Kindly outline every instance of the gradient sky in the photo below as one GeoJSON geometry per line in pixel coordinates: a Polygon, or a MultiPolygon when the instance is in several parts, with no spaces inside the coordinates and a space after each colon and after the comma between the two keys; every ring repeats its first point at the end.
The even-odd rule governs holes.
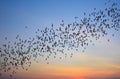
{"type": "MultiPolygon", "coordinates": [[[[52,23],[56,25],[57,28],[60,22],[61,24],[61,20],[64,20],[66,24],[74,21],[74,17],[77,16],[82,19],[84,12],[89,13],[93,11],[93,8],[97,8],[97,10],[104,9],[106,6],[103,4],[107,1],[103,0],[0,0],[0,45],[4,40],[2,39],[7,36],[9,40],[14,41],[16,35],[19,34],[25,38],[29,37],[34,36],[36,28],[37,29],[38,28],[42,29],[46,27],[49,27],[52,23]],[[28,26],[28,29],[26,31],[25,26],[28,26]]],[[[115,37],[111,38],[111,42],[107,42],[107,39],[103,38],[97,41],[95,41],[95,46],[90,45],[85,52],[85,53],[73,51],[67,51],[68,53],[70,52],[74,52],[73,58],[68,57],[66,58],[53,60],[55,59],[51,58],[50,59],[50,64],[47,64],[43,61],[39,62],[41,63],[36,63],[33,61],[32,65],[29,70],[29,71],[20,70],[19,69],[17,74],[15,75],[16,79],[120,79],[120,45],[119,47],[120,41],[120,32],[116,33],[115,37]]],[[[8,79],[8,77],[3,75],[2,79],[8,79]]],[[[118,3],[120,3],[120,0],[114,0],[118,3]]]]}

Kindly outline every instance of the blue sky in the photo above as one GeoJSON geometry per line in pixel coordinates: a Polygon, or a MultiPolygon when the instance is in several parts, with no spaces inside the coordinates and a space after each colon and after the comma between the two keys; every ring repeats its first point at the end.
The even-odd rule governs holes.
{"type": "Polygon", "coordinates": [[[24,27],[26,26],[30,27],[31,34],[30,32],[29,35],[34,34],[32,33],[36,30],[35,29],[44,27],[49,26],[53,23],[57,26],[61,21],[61,20],[65,20],[65,23],[73,22],[74,21],[74,17],[77,16],[81,18],[82,17],[84,12],[90,13],[90,12],[94,10],[92,9],[96,7],[98,10],[105,7],[104,4],[105,0],[91,0],[93,1],[87,0],[0,0],[0,37],[7,36],[11,38],[15,37],[16,34],[23,33],[27,33],[29,32],[25,32],[24,27]]]}

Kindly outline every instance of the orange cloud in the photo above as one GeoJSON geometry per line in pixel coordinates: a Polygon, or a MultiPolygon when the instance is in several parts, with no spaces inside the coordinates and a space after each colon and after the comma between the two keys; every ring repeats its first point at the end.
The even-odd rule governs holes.
{"type": "Polygon", "coordinates": [[[103,57],[99,57],[92,55],[80,55],[82,56],[77,55],[74,57],[68,62],[68,60],[64,60],[61,62],[47,64],[41,63],[33,63],[32,66],[28,72],[25,72],[21,70],[22,71],[18,71],[20,72],[20,76],[26,77],[30,77],[29,79],[31,78],[36,79],[103,79],[107,78],[110,79],[112,78],[115,79],[115,77],[118,77],[119,78],[120,69],[120,65],[119,64],[115,64],[108,62],[109,59],[103,57]],[[107,77],[112,77],[110,78],[107,77]]]}

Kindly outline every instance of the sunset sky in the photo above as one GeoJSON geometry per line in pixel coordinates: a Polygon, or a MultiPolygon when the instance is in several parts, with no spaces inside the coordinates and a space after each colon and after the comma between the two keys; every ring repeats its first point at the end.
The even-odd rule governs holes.
{"type": "MultiPolygon", "coordinates": [[[[67,23],[71,23],[74,21],[74,17],[78,16],[80,18],[84,17],[83,16],[84,12],[88,13],[92,12],[95,7],[97,10],[104,9],[108,7],[103,4],[107,1],[105,0],[0,0],[0,43],[1,45],[4,41],[4,37],[6,37],[7,36],[9,40],[14,41],[15,38],[17,34],[20,34],[23,38],[34,37],[36,29],[38,28],[42,30],[43,28],[48,27],[53,23],[57,28],[61,22],[61,20],[64,20],[67,25],[67,23]],[[25,29],[25,26],[28,26],[28,29],[25,29]]],[[[39,59],[41,59],[39,63],[32,61],[32,64],[28,71],[23,70],[21,69],[17,70],[17,73],[13,76],[17,79],[120,79],[120,30],[119,32],[115,32],[115,37],[110,36],[101,38],[97,41],[94,41],[96,45],[92,45],[92,44],[88,46],[85,52],[79,51],[65,51],[68,53],[74,52],[72,59],[69,55],[67,58],[63,57],[62,59],[57,58],[55,59],[51,57],[49,60],[49,64],[45,64],[47,63],[41,58],[39,59]],[[107,38],[110,38],[110,42],[107,41],[107,38]]],[[[0,79],[9,79],[9,76],[5,75],[3,75],[0,79]]],[[[120,5],[120,0],[111,0],[111,2],[116,2],[120,5]]],[[[58,58],[59,56],[61,54],[58,54],[58,58]]]]}

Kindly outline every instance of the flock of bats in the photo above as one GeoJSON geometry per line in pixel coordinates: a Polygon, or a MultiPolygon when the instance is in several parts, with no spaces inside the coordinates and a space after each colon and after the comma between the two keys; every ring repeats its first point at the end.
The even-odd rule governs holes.
{"type": "MultiPolygon", "coordinates": [[[[59,27],[55,28],[55,26],[53,23],[50,27],[46,27],[42,30],[37,29],[35,37],[32,37],[27,39],[23,39],[19,36],[21,35],[17,35],[15,39],[17,41],[13,42],[9,41],[7,37],[5,37],[5,41],[7,41],[7,43],[2,45],[0,45],[0,76],[2,76],[2,72],[10,72],[10,75],[8,76],[12,77],[15,74],[17,69],[21,68],[27,70],[31,66],[32,60],[35,60],[37,63],[37,57],[43,57],[47,63],[48,65],[49,63],[49,59],[52,55],[55,59],[57,56],[55,55],[59,54],[63,54],[66,58],[68,55],[68,53],[63,50],[69,50],[67,51],[74,50],[78,51],[82,49],[84,53],[84,50],[86,50],[86,47],[89,46],[90,43],[94,43],[94,40],[93,42],[92,38],[97,40],[100,39],[100,38],[108,35],[108,30],[112,30],[119,31],[120,27],[120,8],[117,7],[118,4],[116,3],[112,3],[110,7],[108,7],[103,10],[101,10],[97,11],[95,7],[94,10],[94,11],[88,14],[84,13],[84,18],[80,19],[79,23],[78,21],[68,24],[65,24],[63,19],[59,27]]],[[[71,53],[70,56],[71,58],[74,53],[71,53]]],[[[75,17],[75,19],[78,19],[78,17],[75,17]]],[[[111,39],[108,39],[108,43],[110,40],[111,39]]],[[[27,29],[28,27],[26,26],[25,28],[27,29]]],[[[58,57],[61,59],[62,59],[62,57],[58,57]]],[[[107,3],[104,4],[107,5],[107,3]]],[[[114,34],[111,35],[114,36],[114,34]]]]}

